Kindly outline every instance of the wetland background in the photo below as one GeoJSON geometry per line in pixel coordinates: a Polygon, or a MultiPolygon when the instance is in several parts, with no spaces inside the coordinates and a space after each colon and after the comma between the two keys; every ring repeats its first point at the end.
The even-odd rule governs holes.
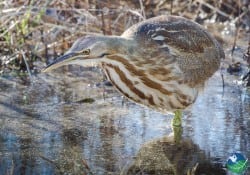
{"type": "Polygon", "coordinates": [[[250,92],[249,88],[250,80],[249,68],[250,58],[249,38],[250,16],[250,2],[246,0],[224,0],[220,1],[200,0],[185,1],[181,0],[131,0],[123,1],[101,0],[43,0],[39,1],[29,0],[0,0],[0,7],[0,154],[0,174],[145,174],[226,174],[225,162],[231,153],[237,151],[242,152],[249,160],[250,156],[250,92]],[[183,124],[183,140],[179,147],[173,143],[170,124],[172,115],[164,115],[142,107],[126,100],[107,82],[103,73],[98,67],[86,68],[75,66],[68,66],[59,69],[50,74],[40,74],[41,69],[57,57],[65,52],[78,37],[90,34],[119,35],[128,27],[140,21],[161,14],[170,14],[183,16],[196,21],[205,27],[223,44],[226,55],[221,67],[209,81],[192,108],[184,113],[183,124]],[[221,77],[221,73],[225,79],[223,84],[221,77]]]}

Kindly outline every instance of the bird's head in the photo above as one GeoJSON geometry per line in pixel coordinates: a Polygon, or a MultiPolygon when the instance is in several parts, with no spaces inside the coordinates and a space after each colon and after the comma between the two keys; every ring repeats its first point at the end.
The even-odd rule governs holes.
{"type": "Polygon", "coordinates": [[[75,64],[84,66],[88,66],[94,63],[98,63],[99,59],[100,60],[107,55],[112,53],[112,50],[109,49],[112,42],[109,40],[113,40],[112,38],[105,36],[86,36],[88,37],[83,37],[78,39],[66,53],[62,56],[58,58],[44,69],[43,72],[48,72],[52,70],[60,67],[64,65],[75,64]]]}

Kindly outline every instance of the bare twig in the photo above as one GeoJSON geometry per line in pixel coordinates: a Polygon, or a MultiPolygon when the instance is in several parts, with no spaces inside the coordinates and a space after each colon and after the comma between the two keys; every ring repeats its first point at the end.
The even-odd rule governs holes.
{"type": "Polygon", "coordinates": [[[222,89],[223,87],[222,91],[223,89],[222,93],[224,96],[225,83],[224,78],[224,76],[221,70],[220,73],[222,81],[222,89]]]}
{"type": "Polygon", "coordinates": [[[1,37],[2,37],[7,34],[10,30],[14,28],[20,21],[16,21],[8,27],[8,29],[3,32],[0,36],[1,37]]]}
{"type": "Polygon", "coordinates": [[[139,16],[143,21],[144,19],[145,18],[141,15],[143,14],[141,14],[137,11],[129,9],[128,12],[132,13],[134,15],[139,16]]]}
{"type": "Polygon", "coordinates": [[[238,37],[239,28],[240,27],[236,26],[237,27],[235,32],[233,46],[231,52],[232,62],[234,62],[234,60],[233,56],[236,46],[237,39],[238,37]]]}
{"type": "Polygon", "coordinates": [[[105,12],[101,11],[101,15],[102,25],[101,29],[104,35],[106,34],[106,27],[104,17],[104,13],[105,12]]]}
{"type": "Polygon", "coordinates": [[[144,21],[146,18],[146,16],[143,3],[142,0],[139,0],[140,4],[141,11],[144,21]]]}
{"type": "Polygon", "coordinates": [[[39,155],[39,157],[53,165],[60,171],[60,167],[52,160],[50,160],[50,159],[43,156],[44,155],[39,155]]]}
{"type": "Polygon", "coordinates": [[[172,16],[173,12],[173,0],[171,0],[171,4],[170,13],[172,16]]]}
{"type": "Polygon", "coordinates": [[[244,53],[243,58],[246,62],[247,60],[247,62],[250,66],[250,36],[249,34],[249,38],[247,51],[248,52],[244,53]]]}
{"type": "Polygon", "coordinates": [[[219,14],[223,16],[229,18],[227,19],[231,19],[231,16],[225,13],[217,8],[216,8],[211,5],[207,3],[203,0],[196,0],[196,2],[198,2],[213,10],[217,12],[219,14]]]}
{"type": "Polygon", "coordinates": [[[91,170],[86,161],[87,160],[82,159],[82,163],[88,171],[89,174],[92,175],[93,175],[92,171],[91,170]]]}
{"type": "Polygon", "coordinates": [[[32,76],[29,65],[27,61],[27,59],[25,55],[25,52],[22,50],[20,51],[21,53],[26,66],[27,71],[29,75],[30,79],[32,79],[32,76]]]}

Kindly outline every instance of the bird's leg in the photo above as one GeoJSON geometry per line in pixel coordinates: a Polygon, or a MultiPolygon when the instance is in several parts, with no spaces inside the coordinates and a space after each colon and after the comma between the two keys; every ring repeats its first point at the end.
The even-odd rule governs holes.
{"type": "Polygon", "coordinates": [[[181,122],[182,112],[180,110],[176,110],[178,111],[175,111],[173,120],[172,121],[172,127],[174,134],[174,140],[177,144],[180,143],[182,135],[182,120],[181,122]]]}
{"type": "Polygon", "coordinates": [[[172,126],[173,131],[174,135],[174,140],[177,146],[181,141],[182,139],[182,131],[183,131],[181,126],[172,126]]]}
{"type": "Polygon", "coordinates": [[[174,117],[172,121],[172,127],[181,127],[182,123],[182,118],[181,120],[182,116],[182,112],[180,110],[176,110],[174,113],[174,117]]]}

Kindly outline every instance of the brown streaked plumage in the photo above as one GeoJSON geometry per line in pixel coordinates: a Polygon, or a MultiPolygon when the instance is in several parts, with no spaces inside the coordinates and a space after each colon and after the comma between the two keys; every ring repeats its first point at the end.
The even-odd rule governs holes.
{"type": "Polygon", "coordinates": [[[200,25],[181,17],[165,15],[149,19],[134,25],[128,29],[120,36],[88,36],[78,39],[67,53],[46,68],[45,72],[67,64],[79,64],[85,66],[92,62],[99,64],[103,69],[111,82],[120,92],[128,98],[136,102],[163,112],[173,112],[180,109],[184,109],[193,103],[197,96],[199,88],[203,86],[204,82],[219,68],[221,58],[225,58],[223,50],[217,41],[204,29],[200,25]]]}

